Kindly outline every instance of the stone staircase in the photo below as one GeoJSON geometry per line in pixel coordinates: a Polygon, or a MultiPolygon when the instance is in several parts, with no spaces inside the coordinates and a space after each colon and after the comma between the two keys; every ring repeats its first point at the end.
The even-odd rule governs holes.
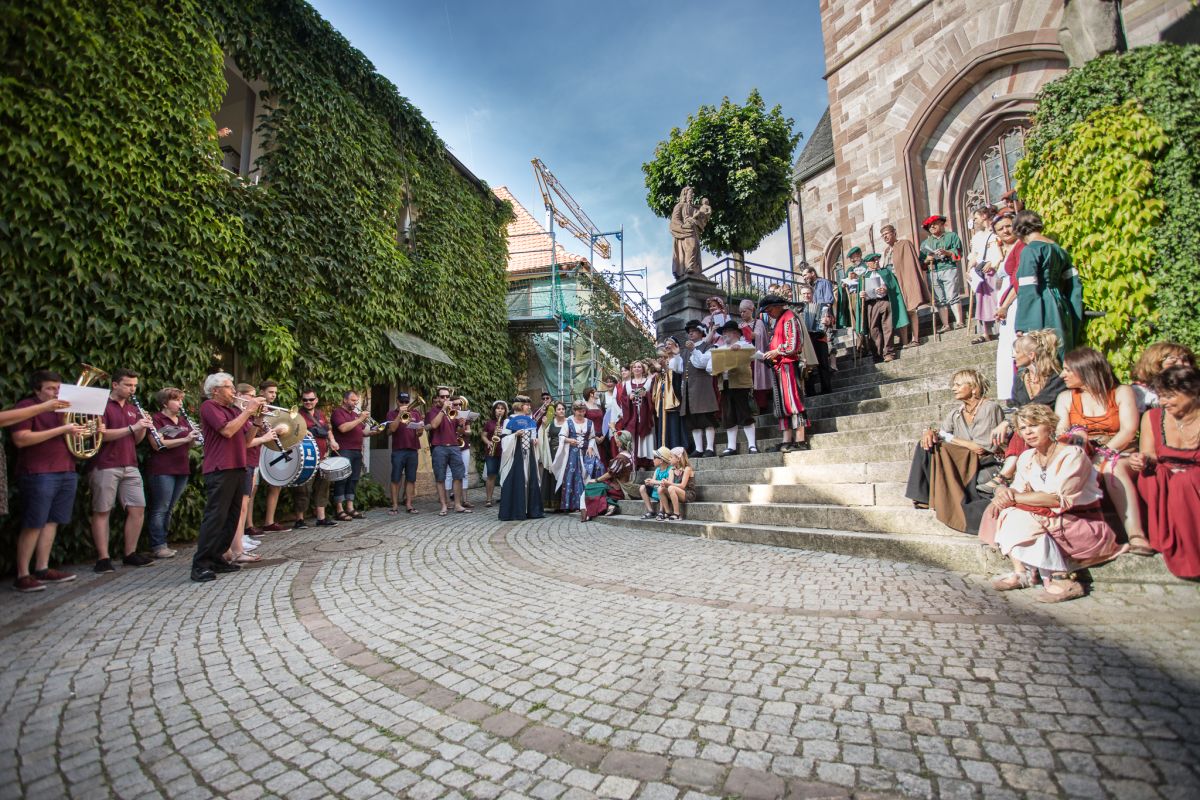
{"type": "MultiPolygon", "coordinates": [[[[970,345],[971,334],[962,330],[943,335],[940,342],[928,336],[920,348],[903,350],[895,362],[873,364],[868,357],[855,365],[844,342],[840,345],[839,371],[834,374],[832,393],[808,398],[811,451],[749,454],[742,440],[736,455],[696,460],[697,500],[687,507],[685,521],[638,520],[643,510],[640,500],[623,501],[620,516],[598,519],[600,523],[716,539],[903,560],[978,574],[1002,571],[1007,561],[975,539],[943,526],[931,511],[915,509],[903,494],[915,443],[923,429],[939,422],[954,405],[949,383],[955,370],[974,367],[990,378],[994,373],[996,343],[970,345]]],[[[1126,557],[1096,570],[1097,579],[1146,582],[1175,581],[1158,558],[1126,557]]],[[[780,434],[773,417],[759,416],[758,443],[761,451],[779,443],[780,434]]],[[[717,453],[724,449],[724,431],[718,431],[717,453]]]]}

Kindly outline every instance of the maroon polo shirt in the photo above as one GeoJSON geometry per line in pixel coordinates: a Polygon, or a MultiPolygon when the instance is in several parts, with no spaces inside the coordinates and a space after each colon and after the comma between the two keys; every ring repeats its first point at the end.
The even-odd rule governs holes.
{"type": "MultiPolygon", "coordinates": [[[[320,458],[325,458],[329,446],[328,439],[329,423],[323,411],[316,408],[312,415],[302,408],[300,413],[306,424],[309,433],[311,433],[317,444],[320,458]]],[[[335,432],[335,440],[338,438],[335,432]]]]}
{"type": "MultiPolygon", "coordinates": [[[[440,445],[457,446],[458,430],[458,426],[456,420],[451,419],[443,413],[440,425],[430,430],[429,439],[431,447],[440,445]]],[[[431,419],[440,412],[435,411],[431,411],[431,419]]]]}
{"type": "MultiPolygon", "coordinates": [[[[147,459],[146,475],[165,475],[178,476],[190,474],[189,450],[190,444],[159,450],[151,449],[147,459]]],[[[181,415],[177,421],[172,421],[163,411],[152,414],[152,420],[164,440],[180,438],[186,435],[193,428],[181,415]],[[183,429],[179,434],[163,435],[161,429],[174,426],[183,429]]]]}
{"type": "MultiPolygon", "coordinates": [[[[57,435],[39,444],[17,449],[16,474],[43,474],[75,471],[76,461],[67,446],[65,436],[57,435]]],[[[57,428],[65,423],[65,415],[54,411],[46,411],[12,426],[13,431],[22,431],[41,432],[57,428]]],[[[20,401],[13,407],[19,409],[36,405],[41,402],[35,397],[31,396],[20,401]]]]}
{"type": "MultiPolygon", "coordinates": [[[[104,469],[137,466],[136,444],[136,435],[128,435],[114,441],[105,436],[98,454],[90,463],[93,469],[104,469]]],[[[110,397],[103,418],[106,428],[111,431],[125,429],[137,422],[140,417],[136,408],[129,400],[122,405],[110,397]]]]}
{"type": "MultiPolygon", "coordinates": [[[[391,450],[414,450],[419,449],[419,431],[409,429],[401,424],[391,436],[391,450]]],[[[412,422],[423,422],[423,414],[418,411],[410,411],[412,422]]],[[[389,423],[397,418],[400,412],[393,408],[386,417],[389,423]]]]}
{"type": "Polygon", "coordinates": [[[258,445],[250,446],[248,443],[254,438],[261,436],[264,432],[260,426],[253,420],[248,420],[243,430],[244,440],[247,444],[246,449],[246,465],[248,469],[259,465],[261,449],[263,445],[258,445]]]}
{"type": "Polygon", "coordinates": [[[243,431],[239,431],[233,437],[227,438],[220,432],[222,428],[241,413],[238,408],[222,405],[213,400],[206,400],[201,406],[200,413],[202,433],[205,439],[205,448],[202,471],[206,474],[220,470],[243,469],[247,466],[247,450],[243,431]]]}
{"type": "Polygon", "coordinates": [[[340,406],[333,411],[332,416],[334,431],[334,436],[338,443],[340,450],[362,451],[363,447],[364,431],[362,424],[356,425],[348,431],[342,431],[340,426],[359,417],[352,411],[340,406]]]}

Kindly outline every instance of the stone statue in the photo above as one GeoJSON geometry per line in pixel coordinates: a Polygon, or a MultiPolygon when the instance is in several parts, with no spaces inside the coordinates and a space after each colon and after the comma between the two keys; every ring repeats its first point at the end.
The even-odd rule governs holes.
{"type": "Polygon", "coordinates": [[[700,274],[702,270],[699,234],[707,224],[713,212],[707,198],[701,198],[698,207],[694,202],[694,189],[688,185],[681,191],[680,198],[670,216],[669,229],[674,239],[672,263],[672,272],[677,279],[691,273],[700,274]]]}
{"type": "Polygon", "coordinates": [[[1113,52],[1123,52],[1126,48],[1121,22],[1121,11],[1119,3],[1114,0],[1066,0],[1059,30],[1059,39],[1071,67],[1079,67],[1100,55],[1113,52]]]}

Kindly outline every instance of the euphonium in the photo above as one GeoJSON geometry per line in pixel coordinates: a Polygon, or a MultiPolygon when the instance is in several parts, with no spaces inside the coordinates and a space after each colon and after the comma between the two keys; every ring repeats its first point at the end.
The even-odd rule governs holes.
{"type": "Polygon", "coordinates": [[[426,403],[425,399],[418,394],[416,400],[409,403],[408,409],[400,413],[399,418],[401,424],[406,425],[412,422],[412,410],[418,407],[424,407],[426,403]]]}
{"type": "MultiPolygon", "coordinates": [[[[80,435],[69,433],[64,435],[68,448],[74,457],[81,460],[90,459],[97,454],[102,444],[101,417],[70,412],[65,415],[65,423],[73,425],[81,425],[87,428],[87,433],[80,435]]],[[[86,387],[109,378],[106,372],[83,362],[77,385],[86,387]]]]}
{"type": "Polygon", "coordinates": [[[454,406],[445,412],[447,417],[451,419],[456,419],[459,413],[468,410],[469,406],[468,399],[464,396],[459,396],[448,401],[454,406]]]}

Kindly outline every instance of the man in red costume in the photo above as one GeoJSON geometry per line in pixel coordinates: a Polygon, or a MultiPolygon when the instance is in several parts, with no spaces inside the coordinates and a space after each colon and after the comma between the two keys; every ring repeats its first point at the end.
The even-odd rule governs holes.
{"type": "Polygon", "coordinates": [[[769,361],[773,367],[773,388],[774,412],[779,421],[783,442],[778,449],[782,452],[811,449],[805,437],[808,420],[801,394],[801,374],[804,367],[804,345],[805,335],[803,326],[783,298],[777,295],[766,295],[759,303],[759,313],[765,312],[773,322],[770,350],[762,354],[763,359],[769,361]]]}

